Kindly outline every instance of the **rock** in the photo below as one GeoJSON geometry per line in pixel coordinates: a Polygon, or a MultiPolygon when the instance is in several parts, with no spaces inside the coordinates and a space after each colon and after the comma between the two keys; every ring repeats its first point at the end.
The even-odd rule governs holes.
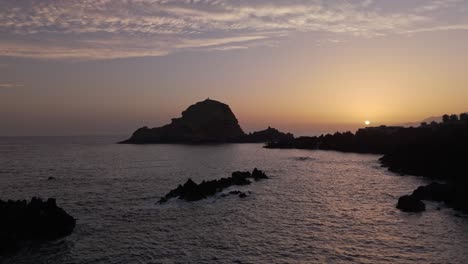
{"type": "Polygon", "coordinates": [[[206,195],[203,193],[207,190],[203,191],[202,188],[190,179],[183,185],[182,191],[180,193],[179,198],[184,200],[191,201],[195,201],[200,200],[206,198],[206,195]]]}
{"type": "Polygon", "coordinates": [[[48,177],[48,180],[56,180],[56,178],[52,176],[48,177]]]}
{"type": "Polygon", "coordinates": [[[284,133],[274,128],[268,127],[267,129],[250,133],[239,138],[237,141],[243,143],[262,143],[269,142],[267,143],[282,142],[289,142],[294,140],[294,135],[290,133],[284,133]]]}
{"type": "Polygon", "coordinates": [[[36,198],[32,198],[30,202],[22,201],[0,201],[0,255],[11,253],[17,250],[23,242],[28,241],[54,240],[71,234],[75,226],[76,220],[62,209],[56,205],[55,199],[50,198],[46,201],[36,198]]]}
{"type": "Polygon", "coordinates": [[[416,198],[422,200],[444,201],[447,202],[451,200],[453,196],[453,188],[448,184],[432,183],[426,186],[421,186],[416,189],[413,193],[412,195],[416,198]]]}
{"type": "Polygon", "coordinates": [[[230,195],[236,195],[240,198],[244,198],[248,196],[247,195],[245,192],[241,192],[241,191],[236,190],[234,191],[229,192],[230,195]]]}
{"type": "Polygon", "coordinates": [[[399,198],[398,203],[396,207],[397,208],[405,212],[420,212],[425,211],[425,204],[421,201],[415,197],[411,195],[406,195],[399,198]]]}
{"type": "Polygon", "coordinates": [[[131,138],[120,143],[140,144],[149,143],[200,143],[223,142],[228,142],[245,135],[239,124],[237,119],[228,105],[214,100],[207,99],[207,100],[192,105],[182,112],[182,117],[172,119],[171,123],[165,126],[151,129],[146,127],[141,128],[134,132],[131,138]]]}
{"type": "Polygon", "coordinates": [[[256,182],[257,181],[263,179],[268,179],[268,177],[263,171],[259,170],[256,168],[255,167],[252,173],[252,176],[256,182]]]}
{"type": "Polygon", "coordinates": [[[170,143],[248,143],[261,143],[266,142],[289,141],[293,140],[294,136],[289,133],[284,133],[270,127],[264,130],[255,132],[246,135],[241,128],[236,117],[228,105],[214,100],[207,99],[207,100],[192,105],[182,112],[182,117],[178,118],[173,118],[171,123],[160,127],[153,128],[143,127],[135,131],[130,138],[119,143],[128,144],[147,144],[170,143]]]}
{"type": "Polygon", "coordinates": [[[232,173],[232,177],[233,184],[231,185],[249,185],[251,182],[247,179],[252,177],[250,173],[251,172],[241,172],[237,171],[232,173]]]}
{"type": "MultiPolygon", "coordinates": [[[[190,179],[183,185],[179,185],[177,188],[172,190],[159,200],[159,203],[165,203],[170,199],[176,197],[183,200],[190,201],[196,201],[212,196],[221,191],[229,187],[234,185],[241,186],[251,184],[249,179],[252,178],[257,181],[263,179],[268,179],[268,176],[262,171],[255,168],[252,173],[248,172],[243,172],[237,171],[232,173],[231,177],[227,178],[222,178],[218,180],[204,181],[198,185],[190,179]]],[[[242,192],[238,191],[232,191],[228,194],[234,195],[238,195],[242,198],[246,196],[246,194],[242,192]]]]}

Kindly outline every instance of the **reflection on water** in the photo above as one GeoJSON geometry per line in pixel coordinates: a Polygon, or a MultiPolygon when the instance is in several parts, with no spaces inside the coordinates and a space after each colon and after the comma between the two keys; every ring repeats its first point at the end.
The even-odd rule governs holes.
{"type": "Polygon", "coordinates": [[[425,181],[421,178],[396,176],[382,169],[377,162],[378,156],[302,150],[267,150],[256,144],[239,144],[206,146],[160,145],[139,146],[114,144],[119,138],[1,138],[0,142],[0,182],[2,199],[25,199],[33,196],[56,197],[59,204],[79,219],[74,234],[62,240],[28,247],[13,258],[6,259],[4,263],[152,263],[225,262],[252,263],[266,262],[399,263],[419,262],[424,263],[461,263],[468,259],[468,218],[456,217],[451,209],[434,210],[439,204],[428,202],[428,211],[422,214],[406,214],[395,209],[396,197],[410,192],[425,181]],[[258,182],[252,185],[227,189],[251,190],[252,194],[243,200],[235,196],[222,197],[218,196],[194,203],[173,200],[163,205],[157,204],[158,198],[190,177],[197,182],[229,176],[232,171],[253,169],[255,167],[265,170],[272,179],[258,182]],[[57,177],[55,181],[46,181],[49,176],[57,177]]]}

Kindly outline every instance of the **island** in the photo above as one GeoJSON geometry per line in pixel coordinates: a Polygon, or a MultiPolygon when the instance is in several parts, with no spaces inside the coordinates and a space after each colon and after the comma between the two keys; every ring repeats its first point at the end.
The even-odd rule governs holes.
{"type": "Polygon", "coordinates": [[[276,129],[269,127],[267,129],[247,134],[242,130],[236,117],[228,105],[211,99],[207,99],[188,107],[182,114],[181,118],[173,118],[171,123],[160,127],[151,128],[143,127],[135,131],[130,138],[118,143],[127,144],[147,144],[178,143],[197,144],[204,143],[260,143],[284,141],[295,139],[293,135],[289,133],[283,133],[276,129]]]}

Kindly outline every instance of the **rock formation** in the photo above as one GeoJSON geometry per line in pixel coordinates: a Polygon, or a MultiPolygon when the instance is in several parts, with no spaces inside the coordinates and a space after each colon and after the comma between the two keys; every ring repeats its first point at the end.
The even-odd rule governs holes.
{"type": "Polygon", "coordinates": [[[214,100],[207,99],[207,100],[192,105],[182,112],[182,117],[172,119],[171,124],[156,128],[151,128],[143,127],[134,132],[131,138],[121,143],[132,143],[136,144],[151,143],[192,143],[215,142],[227,142],[241,136],[245,135],[238,123],[238,121],[228,105],[214,100]]]}
{"type": "Polygon", "coordinates": [[[425,205],[423,202],[412,195],[406,195],[399,198],[398,202],[396,207],[401,210],[405,212],[421,212],[426,210],[425,205]]]}
{"type": "MultiPolygon", "coordinates": [[[[193,180],[189,179],[187,181],[184,185],[180,185],[175,189],[172,190],[160,199],[159,203],[165,203],[170,199],[176,197],[183,200],[190,201],[196,201],[212,196],[226,188],[235,185],[239,186],[248,185],[252,182],[248,179],[253,179],[256,181],[263,179],[268,179],[268,176],[262,171],[255,168],[252,173],[248,172],[233,172],[231,177],[227,178],[222,178],[218,180],[204,181],[200,184],[196,184],[193,180]]],[[[246,197],[246,194],[241,192],[235,192],[234,194],[238,194],[240,198],[246,197]]]]}
{"type": "Polygon", "coordinates": [[[33,241],[54,240],[71,234],[75,226],[76,220],[62,209],[56,205],[55,199],[49,199],[46,201],[36,198],[32,198],[28,204],[26,200],[20,201],[4,201],[0,200],[0,256],[11,253],[19,249],[24,242],[33,241]]]}
{"type": "Polygon", "coordinates": [[[170,124],[161,127],[153,128],[143,127],[134,132],[131,138],[119,143],[134,144],[182,143],[260,143],[286,139],[290,140],[294,138],[292,134],[283,133],[273,128],[248,134],[245,134],[241,128],[236,117],[228,105],[214,100],[209,99],[197,103],[191,106],[186,110],[182,112],[182,117],[178,118],[174,118],[170,124]]]}

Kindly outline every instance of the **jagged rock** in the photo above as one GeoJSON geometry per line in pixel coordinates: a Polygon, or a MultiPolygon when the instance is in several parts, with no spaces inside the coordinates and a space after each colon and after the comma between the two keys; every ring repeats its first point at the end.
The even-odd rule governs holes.
{"type": "MultiPolygon", "coordinates": [[[[222,190],[234,185],[241,186],[251,184],[249,179],[252,178],[256,181],[263,179],[267,179],[268,177],[264,172],[255,168],[252,173],[248,172],[242,172],[238,171],[232,173],[231,177],[227,178],[222,178],[218,180],[204,181],[197,185],[190,177],[184,185],[180,185],[175,189],[172,190],[160,199],[159,203],[163,203],[167,202],[170,198],[178,197],[183,200],[190,201],[197,201],[214,195],[222,190]]],[[[239,191],[233,191],[229,194],[235,194],[242,198],[246,196],[246,194],[239,191]]]]}
{"type": "Polygon", "coordinates": [[[75,226],[76,220],[62,209],[56,205],[55,199],[50,198],[46,201],[36,198],[32,198],[28,204],[26,200],[20,201],[11,201],[13,200],[4,201],[0,200],[0,255],[7,254],[13,252],[19,248],[24,241],[29,241],[53,240],[71,234],[75,226]]]}
{"type": "Polygon", "coordinates": [[[425,211],[425,205],[422,201],[411,195],[406,195],[399,198],[398,203],[396,207],[397,208],[405,212],[420,212],[425,211]]]}
{"type": "Polygon", "coordinates": [[[263,171],[259,170],[256,168],[255,167],[252,173],[252,176],[256,182],[257,181],[263,179],[268,179],[268,177],[263,171]]]}

